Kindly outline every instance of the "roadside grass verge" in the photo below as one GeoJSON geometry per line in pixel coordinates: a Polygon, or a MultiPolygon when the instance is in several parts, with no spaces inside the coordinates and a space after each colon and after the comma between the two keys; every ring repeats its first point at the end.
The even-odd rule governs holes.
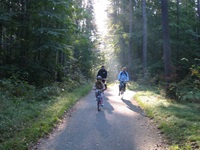
{"type": "Polygon", "coordinates": [[[14,99],[7,99],[1,95],[0,98],[0,150],[26,150],[33,146],[40,138],[48,134],[56,125],[61,119],[65,112],[66,112],[76,103],[78,99],[85,95],[91,90],[92,84],[85,84],[77,88],[71,92],[64,92],[58,96],[53,96],[47,99],[39,101],[35,100],[26,100],[18,98],[14,99]]]}
{"type": "Polygon", "coordinates": [[[145,112],[147,116],[153,119],[158,125],[158,127],[161,131],[167,138],[169,142],[170,147],[168,147],[172,150],[195,150],[200,149],[200,104],[198,103],[180,102],[176,102],[175,100],[169,99],[162,95],[157,87],[150,86],[144,85],[140,85],[134,82],[133,82],[129,84],[129,89],[137,91],[136,96],[135,94],[134,98],[145,112]]]}

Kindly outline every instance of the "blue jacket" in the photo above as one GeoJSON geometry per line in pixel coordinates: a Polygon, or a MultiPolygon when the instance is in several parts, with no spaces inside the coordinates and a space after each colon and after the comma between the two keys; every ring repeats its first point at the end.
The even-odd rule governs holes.
{"type": "Polygon", "coordinates": [[[120,73],[118,75],[118,80],[121,81],[126,81],[124,82],[129,81],[129,77],[128,72],[124,71],[126,72],[120,71],[120,73]]]}

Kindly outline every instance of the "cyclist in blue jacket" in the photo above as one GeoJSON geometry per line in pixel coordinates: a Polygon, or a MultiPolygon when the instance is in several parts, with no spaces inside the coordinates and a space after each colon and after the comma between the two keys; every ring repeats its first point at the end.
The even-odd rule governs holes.
{"type": "Polygon", "coordinates": [[[124,67],[123,67],[121,72],[120,70],[120,73],[118,75],[118,80],[120,81],[119,90],[119,94],[121,92],[122,82],[124,82],[125,88],[126,90],[126,82],[130,81],[129,80],[129,75],[127,71],[126,72],[126,67],[124,67]]]}

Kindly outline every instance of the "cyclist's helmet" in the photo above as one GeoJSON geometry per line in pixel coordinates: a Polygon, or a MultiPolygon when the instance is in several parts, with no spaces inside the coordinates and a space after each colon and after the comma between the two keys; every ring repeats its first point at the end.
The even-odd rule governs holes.
{"type": "Polygon", "coordinates": [[[101,76],[97,76],[97,80],[102,80],[102,77],[101,76]]]}

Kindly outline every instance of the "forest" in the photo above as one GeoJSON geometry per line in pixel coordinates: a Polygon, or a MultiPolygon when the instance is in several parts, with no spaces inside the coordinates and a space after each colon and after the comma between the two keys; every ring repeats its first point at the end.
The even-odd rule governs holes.
{"type": "Polygon", "coordinates": [[[9,78],[13,78],[28,82],[29,83],[36,86],[42,86],[46,84],[50,84],[54,82],[66,80],[70,79],[79,81],[72,78],[91,77],[91,70],[94,58],[95,58],[92,51],[94,48],[94,42],[91,37],[95,35],[95,27],[93,17],[89,15],[92,10],[92,4],[83,4],[79,1],[64,0],[58,1],[54,0],[40,1],[22,1],[4,0],[1,4],[1,26],[0,24],[1,32],[1,79],[9,78]]]}
{"type": "MultiPolygon", "coordinates": [[[[70,0],[53,0],[41,1],[5,0],[1,2],[0,45],[1,43],[0,52],[0,73],[1,85],[12,83],[15,84],[24,84],[36,87],[43,87],[54,83],[71,82],[77,86],[83,80],[93,78],[96,70],[102,63],[105,63],[110,73],[110,80],[115,79],[117,73],[122,66],[127,66],[131,75],[131,79],[136,81],[143,80],[147,80],[152,83],[159,84],[166,89],[166,93],[170,96],[184,100],[199,100],[200,95],[199,91],[200,65],[199,57],[200,53],[200,7],[199,0],[195,1],[187,0],[172,0],[168,2],[164,0],[160,1],[150,0],[145,1],[137,0],[134,1],[130,0],[121,1],[117,0],[110,0],[108,9],[107,28],[108,32],[104,35],[97,34],[97,27],[95,24],[95,20],[93,4],[94,2],[90,0],[86,1],[80,0],[76,1],[70,0]],[[103,48],[99,47],[99,43],[103,43],[103,48]]],[[[19,90],[14,93],[19,95],[23,92],[19,90]]]]}
{"type": "MultiPolygon", "coordinates": [[[[17,100],[27,101],[29,103],[42,102],[52,95],[58,95],[64,91],[71,91],[76,88],[94,81],[97,71],[101,65],[105,65],[108,72],[108,82],[116,81],[118,72],[125,66],[130,74],[130,80],[142,84],[155,86],[165,91],[165,96],[171,98],[177,102],[187,101],[200,103],[200,0],[108,0],[106,27],[106,34],[99,34],[97,25],[95,20],[94,5],[95,0],[0,0],[0,7],[0,102],[0,112],[11,103],[17,104],[17,100]]],[[[9,127],[0,126],[4,130],[10,130],[9,127]]],[[[5,137],[1,136],[0,142],[4,141],[5,137]]],[[[7,138],[13,135],[5,135],[7,138]]],[[[0,115],[0,119],[4,117],[0,115]]]]}
{"type": "Polygon", "coordinates": [[[166,90],[166,94],[171,97],[180,100],[199,101],[200,95],[199,91],[200,87],[199,79],[200,75],[200,34],[200,4],[199,0],[195,1],[187,0],[173,0],[167,1],[163,0],[159,1],[151,0],[137,0],[133,1],[129,0],[124,1],[112,0],[108,10],[108,35],[105,35],[105,41],[107,46],[106,48],[114,60],[108,62],[118,62],[111,65],[116,67],[114,68],[119,68],[118,66],[123,65],[128,66],[128,69],[132,76],[132,80],[139,81],[139,80],[150,81],[150,84],[154,83],[159,85],[166,90]]]}

